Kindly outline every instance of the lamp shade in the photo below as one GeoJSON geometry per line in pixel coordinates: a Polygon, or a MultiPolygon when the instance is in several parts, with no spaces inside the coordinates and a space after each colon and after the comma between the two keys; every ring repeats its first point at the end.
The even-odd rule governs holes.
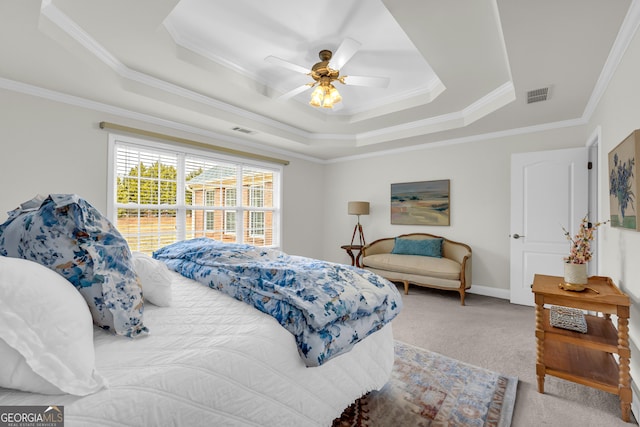
{"type": "Polygon", "coordinates": [[[351,215],[368,215],[369,213],[369,202],[359,201],[349,201],[348,204],[348,214],[351,215]]]}

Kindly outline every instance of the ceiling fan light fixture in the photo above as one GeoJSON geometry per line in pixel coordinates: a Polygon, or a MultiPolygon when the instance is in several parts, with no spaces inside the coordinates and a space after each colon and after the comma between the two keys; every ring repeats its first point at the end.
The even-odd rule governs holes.
{"type": "Polygon", "coordinates": [[[329,96],[332,103],[333,104],[335,104],[341,102],[342,98],[340,94],[336,88],[331,84],[329,86],[329,96]]]}
{"type": "Polygon", "coordinates": [[[325,94],[324,88],[321,86],[317,86],[314,90],[311,95],[311,98],[309,104],[312,106],[316,107],[320,107],[323,105],[323,101],[325,94]]]}
{"type": "Polygon", "coordinates": [[[337,80],[343,84],[387,88],[390,79],[381,77],[351,76],[348,82],[344,79],[348,76],[340,76],[340,69],[357,51],[361,44],[353,39],[346,38],[339,46],[334,56],[331,50],[324,49],[319,52],[320,62],[315,63],[311,68],[310,72],[306,72],[305,68],[270,55],[264,59],[271,63],[277,64],[295,71],[303,73],[311,77],[314,81],[306,84],[283,94],[280,98],[289,99],[312,87],[316,87],[311,94],[309,104],[314,107],[331,108],[343,99],[332,83],[337,80]]]}
{"type": "Polygon", "coordinates": [[[314,107],[333,108],[334,104],[341,102],[342,98],[337,89],[332,85],[328,79],[325,78],[320,81],[320,83],[314,90],[311,95],[311,98],[309,104],[314,107]]]}

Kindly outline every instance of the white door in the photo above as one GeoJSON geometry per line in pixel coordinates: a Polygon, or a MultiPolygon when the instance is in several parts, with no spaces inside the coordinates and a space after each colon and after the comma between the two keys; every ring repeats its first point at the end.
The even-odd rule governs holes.
{"type": "Polygon", "coordinates": [[[534,301],[531,289],[534,273],[563,276],[563,258],[568,255],[570,246],[563,232],[563,227],[569,231],[573,237],[576,233],[581,220],[588,212],[588,153],[586,148],[577,148],[539,152],[513,154],[511,160],[511,216],[510,253],[511,257],[510,286],[510,298],[512,303],[527,305],[533,305],[534,301]]]}

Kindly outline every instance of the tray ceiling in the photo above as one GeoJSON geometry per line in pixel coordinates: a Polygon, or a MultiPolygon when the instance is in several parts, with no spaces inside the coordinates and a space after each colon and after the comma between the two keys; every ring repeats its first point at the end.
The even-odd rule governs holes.
{"type": "Polygon", "coordinates": [[[320,2],[293,0],[139,0],[135,1],[29,0],[0,2],[0,54],[3,58],[0,76],[3,87],[18,90],[35,87],[102,106],[108,106],[124,115],[274,151],[285,151],[324,160],[519,129],[579,122],[587,111],[621,29],[632,26],[625,20],[631,1],[586,0],[544,1],[510,0],[465,0],[459,3],[430,0],[328,0],[320,2]],[[317,61],[320,49],[335,50],[346,37],[362,44],[340,71],[342,75],[382,76],[391,79],[387,89],[335,84],[344,99],[338,110],[318,109],[308,105],[310,90],[284,101],[279,95],[313,80],[306,75],[265,62],[269,54],[309,69],[317,61]],[[548,100],[527,104],[527,92],[548,87],[548,100]]]}

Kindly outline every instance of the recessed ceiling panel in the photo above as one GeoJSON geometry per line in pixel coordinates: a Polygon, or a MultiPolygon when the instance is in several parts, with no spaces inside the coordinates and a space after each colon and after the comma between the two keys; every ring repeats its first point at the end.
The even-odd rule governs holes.
{"type": "Polygon", "coordinates": [[[459,142],[584,123],[591,115],[638,26],[640,5],[629,0],[540,0],[458,0],[451,2],[436,0],[265,0],[135,0],[88,1],[84,0],[44,0],[40,2],[0,2],[0,50],[3,62],[0,72],[0,88],[15,90],[178,129],[263,149],[287,150],[323,160],[425,144],[459,142]],[[309,107],[309,91],[285,100],[272,96],[289,91],[311,79],[302,72],[272,65],[263,59],[271,54],[307,70],[317,61],[320,49],[335,50],[347,37],[358,41],[358,49],[341,70],[342,74],[389,77],[391,82],[387,88],[336,85],[344,98],[339,112],[309,107]],[[527,91],[549,87],[547,101],[527,104],[527,91]],[[252,131],[249,135],[232,131],[235,127],[252,131]]]}
{"type": "MultiPolygon", "coordinates": [[[[441,83],[433,70],[380,0],[326,0],[321,1],[277,0],[259,1],[259,9],[253,0],[182,0],[166,18],[164,24],[178,45],[238,71],[274,90],[277,96],[314,80],[295,71],[266,62],[265,57],[274,56],[309,70],[319,60],[319,51],[325,49],[335,51],[347,37],[361,44],[355,53],[340,70],[341,75],[388,77],[390,82],[387,88],[364,87],[336,84],[336,88],[343,94],[343,104],[338,114],[352,114],[433,91],[439,94],[441,83]]],[[[311,89],[294,96],[293,100],[308,103],[311,89]]]]}

